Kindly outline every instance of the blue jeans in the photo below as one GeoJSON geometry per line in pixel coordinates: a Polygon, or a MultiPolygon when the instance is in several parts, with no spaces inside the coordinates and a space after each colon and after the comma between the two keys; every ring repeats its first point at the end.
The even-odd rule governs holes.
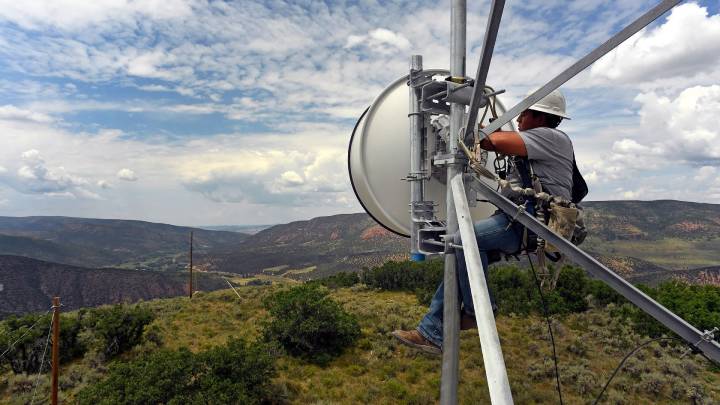
{"type": "MultiPolygon", "coordinates": [[[[488,254],[500,252],[510,254],[518,252],[522,240],[523,226],[515,221],[507,230],[510,221],[509,217],[501,212],[497,212],[489,218],[474,223],[474,230],[480,253],[486,280],[488,276],[488,265],[493,261],[489,261],[488,254]]],[[[442,348],[443,330],[443,307],[444,285],[442,281],[432,299],[428,312],[421,321],[417,329],[424,337],[442,348]]],[[[463,311],[468,314],[474,314],[474,308],[465,260],[462,249],[456,249],[455,254],[457,266],[459,293],[459,300],[462,304],[463,311]]],[[[454,244],[461,244],[461,238],[459,232],[454,235],[454,244]]],[[[491,290],[490,293],[491,303],[495,309],[495,299],[491,290]]],[[[490,256],[498,256],[494,254],[490,256]]]]}

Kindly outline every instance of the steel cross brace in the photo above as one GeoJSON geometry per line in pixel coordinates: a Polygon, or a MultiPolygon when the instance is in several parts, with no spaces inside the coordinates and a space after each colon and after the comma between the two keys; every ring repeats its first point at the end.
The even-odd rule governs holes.
{"type": "Polygon", "coordinates": [[[700,331],[641,291],[591,256],[574,245],[570,242],[554,233],[544,224],[540,222],[534,217],[520,209],[517,205],[480,180],[474,177],[469,186],[482,195],[491,203],[541,237],[556,247],[571,260],[578,264],[591,274],[607,284],[611,288],[685,340],[713,360],[720,363],[720,344],[708,338],[706,334],[700,331]]]}

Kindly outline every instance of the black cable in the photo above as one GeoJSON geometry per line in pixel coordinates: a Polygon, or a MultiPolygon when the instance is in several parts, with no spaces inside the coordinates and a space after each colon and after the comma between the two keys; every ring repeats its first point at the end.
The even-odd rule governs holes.
{"type": "Polygon", "coordinates": [[[536,285],[540,295],[544,314],[548,328],[552,346],[554,364],[555,368],[557,390],[559,395],[560,404],[563,405],[564,404],[563,400],[560,380],[560,376],[558,367],[558,363],[556,351],[556,347],[552,330],[551,322],[549,316],[547,306],[541,286],[533,265],[533,262],[529,254],[526,249],[526,254],[528,258],[532,271],[536,285]]]}
{"type": "Polygon", "coordinates": [[[660,338],[651,339],[641,344],[636,347],[626,355],[616,368],[611,375],[600,393],[596,399],[593,403],[593,405],[598,404],[604,393],[612,381],[615,376],[627,360],[640,349],[652,343],[657,341],[670,340],[676,340],[685,343],[685,341],[679,338],[671,337],[662,337],[660,338]]]}

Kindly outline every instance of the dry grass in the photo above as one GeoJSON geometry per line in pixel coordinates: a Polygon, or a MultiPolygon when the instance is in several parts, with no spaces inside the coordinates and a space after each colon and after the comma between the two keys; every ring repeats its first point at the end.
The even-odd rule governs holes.
{"type": "MultiPolygon", "coordinates": [[[[440,380],[440,358],[418,353],[396,342],[388,335],[392,330],[413,328],[425,311],[412,294],[372,291],[356,287],[335,291],[332,295],[360,320],[362,336],[356,345],[323,368],[284,355],[278,361],[279,374],[275,381],[277,396],[296,404],[357,403],[390,404],[430,404],[438,401],[440,380]]],[[[239,287],[240,299],[229,289],[197,296],[191,301],[186,298],[157,300],[146,303],[159,315],[151,326],[162,338],[165,348],[187,347],[196,352],[223,343],[230,337],[242,336],[253,339],[259,336],[266,314],[262,306],[263,299],[281,286],[239,287]]],[[[607,311],[594,310],[583,314],[571,315],[554,324],[565,402],[569,404],[591,403],[622,356],[641,340],[627,325],[607,315],[607,311]]],[[[692,357],[680,359],[678,350],[668,347],[651,346],[627,364],[606,394],[606,403],[648,403],[659,404],[682,403],[720,403],[720,374],[709,370],[705,363],[692,357]]],[[[544,319],[536,317],[503,317],[497,319],[515,402],[519,404],[557,403],[551,350],[544,319]]],[[[461,334],[461,364],[459,397],[462,404],[489,403],[481,353],[476,331],[466,331],[461,334]]],[[[64,377],[79,381],[74,387],[69,384],[64,394],[70,401],[79,388],[102,375],[103,366],[91,366],[91,359],[85,359],[70,367],[64,377]]],[[[130,358],[155,349],[149,343],[126,356],[130,358]]],[[[6,380],[5,387],[4,400],[8,400],[14,382],[6,380]]]]}

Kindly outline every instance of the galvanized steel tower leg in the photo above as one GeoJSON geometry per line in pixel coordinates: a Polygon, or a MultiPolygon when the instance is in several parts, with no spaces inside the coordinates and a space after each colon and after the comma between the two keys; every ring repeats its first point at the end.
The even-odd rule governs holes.
{"type": "MultiPolygon", "coordinates": [[[[451,187],[447,187],[446,199],[447,219],[446,229],[448,237],[446,244],[444,280],[443,344],[443,351],[440,402],[444,405],[453,405],[457,403],[457,395],[459,360],[459,315],[458,285],[456,263],[453,250],[448,247],[452,237],[458,230],[458,226],[451,187]]],[[[451,7],[451,47],[450,72],[452,77],[465,77],[466,27],[466,0],[452,0],[451,7]]],[[[465,106],[453,102],[451,106],[450,123],[450,134],[446,152],[455,157],[458,151],[457,138],[463,122],[465,106]]],[[[460,164],[452,158],[447,167],[447,185],[461,170],[460,164]]]]}
{"type": "Polygon", "coordinates": [[[418,72],[422,71],[422,55],[411,55],[410,68],[408,87],[409,85],[409,121],[410,151],[410,173],[408,177],[410,184],[410,192],[411,196],[410,200],[411,221],[410,242],[411,260],[416,261],[420,261],[424,260],[424,255],[419,252],[418,233],[421,224],[413,219],[417,217],[416,208],[417,204],[424,200],[424,175],[422,172],[422,158],[423,146],[422,142],[423,136],[422,129],[423,117],[420,111],[420,89],[415,86],[414,78],[418,72]]]}
{"type": "Polygon", "coordinates": [[[461,173],[452,178],[451,186],[455,202],[458,221],[467,268],[481,348],[482,352],[490,398],[493,405],[513,403],[509,382],[494,317],[488,288],[479,251],[461,173]]]}

